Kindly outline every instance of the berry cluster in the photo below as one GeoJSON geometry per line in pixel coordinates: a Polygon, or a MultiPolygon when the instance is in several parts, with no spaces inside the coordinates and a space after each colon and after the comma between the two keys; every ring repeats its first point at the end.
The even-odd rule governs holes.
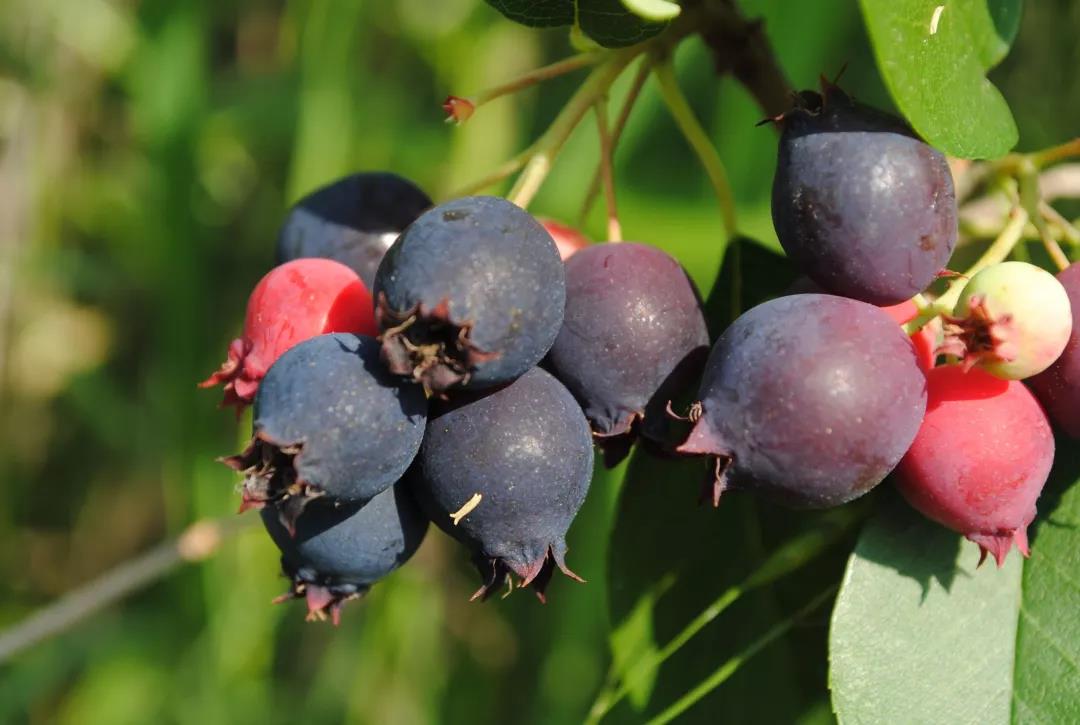
{"type": "Polygon", "coordinates": [[[1026,531],[1053,458],[1054,444],[1046,409],[1067,434],[1080,435],[1080,336],[1071,321],[1080,304],[1080,270],[1074,265],[1057,277],[1020,261],[989,264],[931,304],[920,296],[945,270],[957,238],[957,207],[947,161],[898,119],[857,103],[832,85],[801,94],[795,109],[776,120],[782,130],[772,209],[778,239],[805,277],[789,294],[752,308],[735,321],[711,348],[700,297],[682,267],[663,251],[638,243],[588,243],[576,230],[535,218],[501,197],[464,197],[436,206],[416,186],[392,174],[356,174],[299,201],[281,230],[277,266],[259,283],[250,297],[243,336],[231,344],[227,362],[202,385],[224,384],[226,405],[254,404],[253,439],[242,453],[222,460],[244,476],[242,508],[260,508],[296,597],[306,598],[310,616],[337,618],[342,602],[356,597],[415,553],[430,520],[467,548],[483,578],[478,598],[518,581],[541,596],[556,567],[568,575],[565,535],[589,490],[595,442],[615,461],[637,440],[659,455],[709,456],[715,463],[706,496],[716,505],[726,489],[752,490],[799,509],[837,506],[863,495],[893,472],[901,492],[923,514],[967,536],[1000,563],[1013,544],[1027,554],[1026,531]],[[670,402],[697,383],[698,392],[681,428],[670,402]]]}

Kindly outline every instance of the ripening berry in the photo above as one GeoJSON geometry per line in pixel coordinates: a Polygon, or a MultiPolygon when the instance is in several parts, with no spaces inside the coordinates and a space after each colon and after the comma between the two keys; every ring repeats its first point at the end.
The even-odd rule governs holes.
{"type": "Polygon", "coordinates": [[[589,246],[590,242],[579,230],[551,219],[538,218],[539,222],[551,236],[564,262],[576,252],[589,246]]]}
{"type": "Polygon", "coordinates": [[[1054,422],[1066,433],[1074,438],[1080,438],[1080,322],[1080,264],[1073,264],[1056,276],[1066,291],[1071,304],[1073,327],[1069,340],[1064,351],[1048,369],[1032,378],[1028,382],[1054,422]]]}
{"type": "Polygon", "coordinates": [[[625,242],[593,245],[581,251],[566,262],[567,297],[564,323],[548,358],[552,370],[581,403],[596,435],[602,440],[639,431],[660,441],[667,421],[666,403],[697,379],[707,354],[709,339],[700,299],[682,266],[669,254],[648,245],[625,242]]]}
{"type": "Polygon", "coordinates": [[[1013,380],[1023,379],[1044,371],[1059,357],[1065,348],[1072,330],[1072,317],[1069,298],[1063,286],[1049,272],[1028,263],[1011,261],[994,265],[975,274],[964,288],[951,316],[945,319],[945,340],[939,352],[959,357],[966,369],[976,365],[997,377],[1013,380]]]}
{"type": "Polygon", "coordinates": [[[699,403],[690,411],[696,425],[679,452],[714,456],[718,466],[712,493],[714,504],[726,488],[754,490],[795,508],[825,508],[856,499],[878,484],[900,460],[920,427],[926,403],[926,381],[911,340],[887,313],[872,305],[833,295],[801,294],[774,299],[745,312],[723,334],[711,351],[699,392],[699,403]]]}
{"type": "Polygon", "coordinates": [[[928,403],[924,423],[896,471],[897,486],[913,507],[929,518],[964,535],[980,547],[983,557],[991,553],[1000,567],[1014,543],[1024,556],[1028,555],[1027,528],[1036,515],[1035,503],[1048,477],[1054,457],[1054,440],[1049,423],[1039,403],[1021,382],[1001,380],[975,367],[967,372],[958,366],[941,366],[928,373],[928,403]]]}
{"type": "Polygon", "coordinates": [[[230,344],[227,359],[220,369],[199,385],[204,388],[224,384],[224,405],[231,405],[241,409],[254,400],[259,383],[270,367],[284,352],[298,343],[320,334],[339,331],[373,336],[376,331],[370,292],[354,271],[341,263],[326,259],[297,259],[276,267],[261,279],[249,297],[243,335],[230,344]]]}

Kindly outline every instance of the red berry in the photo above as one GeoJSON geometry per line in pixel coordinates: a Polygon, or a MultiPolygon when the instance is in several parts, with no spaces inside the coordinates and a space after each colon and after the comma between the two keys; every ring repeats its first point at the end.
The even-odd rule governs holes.
{"type": "Polygon", "coordinates": [[[555,243],[561,257],[564,262],[576,252],[589,245],[589,241],[581,232],[574,228],[553,220],[540,218],[540,223],[551,236],[555,243]]]}
{"type": "Polygon", "coordinates": [[[1075,438],[1080,438],[1080,263],[1076,263],[1057,275],[1057,279],[1065,288],[1070,301],[1074,324],[1066,348],[1059,358],[1045,371],[1030,379],[1031,386],[1055,423],[1066,433],[1075,438]]]}
{"type": "Polygon", "coordinates": [[[198,385],[205,388],[224,383],[223,405],[231,405],[241,409],[253,401],[260,381],[277,358],[295,344],[324,333],[345,332],[372,336],[376,334],[371,293],[352,269],[336,261],[318,258],[304,258],[291,261],[274,268],[260,280],[249,297],[243,334],[230,344],[227,358],[218,371],[198,385]]]}
{"type": "Polygon", "coordinates": [[[980,547],[983,557],[991,553],[1000,567],[1014,542],[1024,556],[1028,555],[1027,527],[1036,515],[1035,503],[1047,479],[1054,456],[1054,441],[1049,423],[1039,403],[1021,382],[1001,380],[975,367],[966,373],[958,366],[941,366],[928,372],[928,401],[925,419],[912,445],[896,470],[897,486],[912,506],[929,518],[964,535],[980,547]]]}

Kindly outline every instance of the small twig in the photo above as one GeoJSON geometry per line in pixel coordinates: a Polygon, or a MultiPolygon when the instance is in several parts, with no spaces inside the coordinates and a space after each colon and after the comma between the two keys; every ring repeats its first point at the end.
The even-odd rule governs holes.
{"type": "Polygon", "coordinates": [[[1040,168],[1055,162],[1073,157],[1080,156],[1080,137],[1070,141],[1048,149],[1031,154],[1030,157],[1036,166],[1040,168]]]}
{"type": "Polygon", "coordinates": [[[838,589],[838,585],[833,585],[818,594],[796,612],[782,621],[775,624],[762,635],[745,647],[741,652],[722,663],[713,673],[659,714],[648,721],[646,725],[664,725],[673,720],[731,677],[743,663],[747,661],[792,629],[798,622],[804,619],[834,596],[838,589]]]}
{"type": "Polygon", "coordinates": [[[220,519],[199,521],[191,525],[177,538],[159,545],[142,555],[120,564],[91,582],[68,593],[58,600],[38,610],[22,621],[0,634],[0,663],[5,662],[24,650],[69,629],[85,619],[161,578],[183,563],[202,561],[214,553],[222,543],[258,518],[230,516],[220,519]]]}
{"type": "Polygon", "coordinates": [[[507,198],[522,208],[527,208],[550,171],[552,163],[575,128],[597,99],[606,94],[611,84],[641,50],[633,48],[615,53],[594,70],[567,103],[548,129],[533,146],[534,150],[507,198]]]}
{"type": "Polygon", "coordinates": [[[1050,231],[1045,219],[1040,211],[1040,205],[1042,198],[1039,182],[1038,168],[1032,160],[1024,159],[1018,168],[1017,180],[1019,201],[1027,213],[1052,261],[1061,271],[1069,266],[1069,260],[1050,231]]]}
{"type": "Polygon", "coordinates": [[[598,98],[594,106],[600,142],[600,166],[602,174],[607,213],[607,230],[608,241],[615,242],[622,241],[622,231],[618,216],[615,185],[612,159],[613,145],[607,118],[607,97],[598,98]]]}
{"type": "MultiPolygon", "coordinates": [[[[640,63],[611,132],[612,157],[618,145],[632,111],[651,72],[651,64],[649,56],[645,56],[640,63]]],[[[583,201],[578,217],[578,227],[584,226],[587,217],[600,192],[602,181],[602,165],[598,164],[583,201]]]]}
{"type": "Polygon", "coordinates": [[[1071,222],[1059,213],[1046,201],[1039,202],[1039,212],[1047,221],[1058,227],[1063,237],[1073,246],[1080,246],[1080,230],[1071,222]]]}
{"type": "Polygon", "coordinates": [[[705,170],[713,187],[720,205],[722,221],[729,240],[737,234],[735,204],[731,186],[723,163],[715,147],[695,115],[678,84],[670,58],[666,58],[653,64],[653,72],[658,81],[662,97],[681,132],[694,151],[705,170]]]}
{"type": "Polygon", "coordinates": [[[574,71],[597,63],[607,56],[610,52],[601,50],[582,53],[530,71],[512,80],[494,87],[484,90],[470,98],[462,99],[469,102],[474,109],[494,99],[520,91],[544,81],[564,75],[574,71]]]}
{"type": "Polygon", "coordinates": [[[682,3],[688,7],[700,7],[704,16],[699,27],[700,35],[712,53],[718,75],[730,73],[744,86],[757,102],[766,117],[777,116],[790,109],[793,90],[778,62],[760,20],[749,20],[742,16],[734,0],[695,0],[682,3]]]}
{"type": "Polygon", "coordinates": [[[533,149],[529,148],[510,159],[488,175],[455,190],[446,198],[454,199],[475,194],[509,177],[523,168],[530,157],[533,149]]]}

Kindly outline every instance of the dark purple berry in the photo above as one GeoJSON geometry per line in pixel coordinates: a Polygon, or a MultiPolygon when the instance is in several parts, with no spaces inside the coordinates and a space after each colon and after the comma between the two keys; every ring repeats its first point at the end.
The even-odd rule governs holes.
{"type": "Polygon", "coordinates": [[[741,315],[717,342],[709,356],[697,403],[691,412],[696,425],[680,452],[713,455],[717,462],[714,503],[725,488],[753,489],[792,507],[821,508],[841,504],[862,495],[879,483],[899,462],[917,433],[926,408],[926,379],[911,341],[887,312],[866,303],[829,295],[801,294],[768,301],[741,315]]]}
{"type": "Polygon", "coordinates": [[[513,380],[538,363],[552,345],[562,323],[565,300],[565,276],[562,261],[549,233],[530,215],[505,199],[493,197],[468,197],[445,203],[423,214],[394,243],[381,264],[375,281],[376,317],[382,331],[384,361],[394,373],[415,378],[429,390],[441,392],[453,387],[479,389],[513,380]]]}
{"type": "Polygon", "coordinates": [[[292,526],[308,501],[322,496],[333,502],[365,502],[388,488],[403,475],[419,449],[426,421],[427,401],[419,385],[401,383],[384,369],[379,358],[379,345],[373,338],[337,333],[317,336],[292,347],[273,364],[262,381],[255,401],[253,438],[244,452],[223,460],[227,465],[245,474],[242,509],[259,507],[274,501],[287,528],[292,526]]]}
{"type": "Polygon", "coordinates": [[[680,264],[667,253],[641,243],[610,243],[585,247],[566,261],[567,299],[563,326],[550,353],[549,361],[554,373],[580,401],[596,435],[603,437],[626,435],[644,417],[643,432],[649,433],[651,424],[666,422],[665,408],[668,401],[699,374],[708,350],[708,334],[698,295],[680,264]]]}
{"type": "Polygon", "coordinates": [[[279,233],[277,244],[277,264],[305,257],[323,257],[341,262],[352,268],[370,290],[380,261],[402,230],[433,204],[430,198],[411,182],[395,174],[384,172],[368,172],[349,175],[319,189],[299,200],[291,209],[279,233]]]}
{"type": "Polygon", "coordinates": [[[824,96],[809,91],[800,95],[801,104],[781,119],[782,133],[772,198],[773,220],[780,243],[798,267],[828,292],[880,305],[897,304],[924,290],[948,262],[957,239],[957,213],[952,178],[944,156],[917,138],[900,120],[857,103],[834,86],[827,88],[824,96]]]}
{"type": "Polygon", "coordinates": [[[1055,424],[1071,437],[1080,439],[1080,263],[1074,263],[1056,276],[1065,289],[1070,302],[1072,322],[1071,334],[1064,351],[1048,369],[1028,381],[1031,387],[1055,424]]]}
{"type": "Polygon", "coordinates": [[[371,585],[407,561],[419,547],[429,524],[412,499],[405,484],[398,484],[377,495],[364,505],[354,504],[335,505],[326,501],[313,502],[297,520],[294,535],[283,525],[273,504],[262,509],[262,520],[269,534],[282,553],[281,562],[283,572],[291,582],[290,591],[277,599],[305,598],[310,619],[323,619],[328,614],[337,625],[343,603],[363,596],[371,585]]]}
{"type": "Polygon", "coordinates": [[[573,396],[551,375],[536,367],[503,388],[455,400],[430,419],[421,450],[409,477],[419,502],[435,524],[470,548],[484,583],[474,597],[485,597],[500,588],[512,574],[520,577],[522,586],[531,585],[541,598],[556,565],[571,578],[578,579],[565,565],[566,533],[585,498],[592,473],[593,456],[589,426],[573,396]]]}

